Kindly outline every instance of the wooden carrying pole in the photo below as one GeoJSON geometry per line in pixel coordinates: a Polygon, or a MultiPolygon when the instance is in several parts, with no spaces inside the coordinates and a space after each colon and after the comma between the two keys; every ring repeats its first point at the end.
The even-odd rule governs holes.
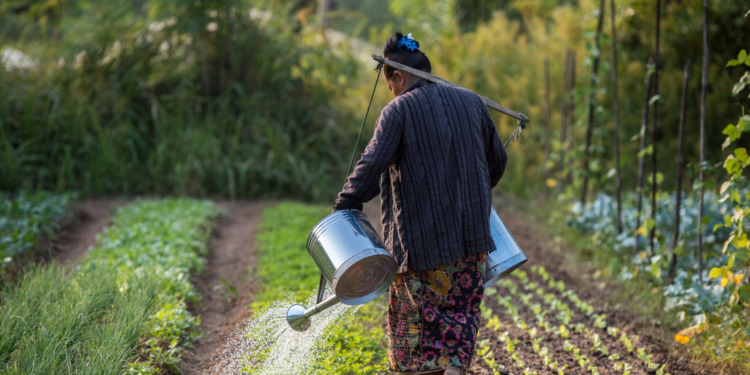
{"type": "MultiPolygon", "coordinates": [[[[418,77],[422,78],[431,82],[457,87],[461,87],[460,86],[432,74],[412,68],[408,66],[389,60],[385,59],[381,56],[372,54],[372,58],[376,61],[382,64],[388,65],[396,69],[407,72],[418,77]]],[[[526,116],[513,111],[491,100],[480,95],[480,97],[487,107],[526,123],[531,122],[526,116]]]]}

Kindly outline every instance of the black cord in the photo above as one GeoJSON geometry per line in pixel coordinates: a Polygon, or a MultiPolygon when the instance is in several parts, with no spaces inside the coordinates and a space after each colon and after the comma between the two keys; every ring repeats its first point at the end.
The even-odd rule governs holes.
{"type": "Polygon", "coordinates": [[[355,158],[357,149],[365,126],[366,121],[374,96],[375,91],[381,74],[381,70],[384,64],[380,63],[375,69],[378,72],[376,80],[366,112],[355,146],[351,159],[349,167],[347,171],[346,177],[348,178],[348,176],[351,172],[355,158]]]}

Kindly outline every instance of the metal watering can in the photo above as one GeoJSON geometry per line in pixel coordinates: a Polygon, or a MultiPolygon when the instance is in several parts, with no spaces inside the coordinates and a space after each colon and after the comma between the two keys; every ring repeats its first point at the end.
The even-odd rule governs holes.
{"type": "Polygon", "coordinates": [[[528,259],[506,226],[493,206],[490,215],[490,231],[495,245],[495,249],[487,254],[485,274],[485,287],[489,287],[512,272],[525,263],[528,259]]]}
{"type": "Polygon", "coordinates": [[[305,331],[310,326],[310,317],[340,302],[349,305],[364,304],[376,298],[388,289],[396,275],[396,263],[363,212],[356,210],[340,210],[328,215],[317,224],[308,236],[307,249],[321,272],[321,276],[316,305],[308,309],[298,304],[292,305],[287,311],[287,320],[291,327],[298,331],[305,331]],[[323,301],[326,282],[330,285],[334,295],[323,301]]]}
{"type": "MultiPolygon", "coordinates": [[[[328,215],[315,226],[308,237],[306,248],[321,272],[321,276],[316,305],[308,309],[301,305],[295,304],[289,307],[286,315],[287,321],[294,330],[305,331],[310,327],[310,317],[340,302],[349,305],[363,304],[372,301],[388,289],[396,276],[396,262],[386,249],[381,239],[368,220],[365,214],[358,210],[341,210],[328,215]],[[323,300],[326,283],[330,285],[335,295],[323,300]]],[[[485,285],[489,286],[507,275],[527,261],[527,257],[507,228],[493,206],[489,217],[491,233],[496,249],[488,253],[486,263],[485,285]]]]}

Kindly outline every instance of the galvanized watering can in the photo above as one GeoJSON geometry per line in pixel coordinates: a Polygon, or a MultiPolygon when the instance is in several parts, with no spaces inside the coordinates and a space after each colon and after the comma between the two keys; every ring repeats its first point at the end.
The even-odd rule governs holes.
{"type": "Polygon", "coordinates": [[[495,249],[487,254],[485,276],[485,286],[487,287],[492,285],[499,280],[506,276],[525,263],[528,259],[506,226],[493,206],[490,215],[490,231],[495,245],[495,249]]]}
{"type": "MultiPolygon", "coordinates": [[[[286,317],[290,326],[297,331],[306,331],[310,325],[310,317],[340,302],[349,305],[356,305],[370,302],[388,289],[396,276],[396,262],[386,249],[379,236],[368,220],[365,214],[358,210],[341,210],[328,215],[313,228],[307,240],[307,250],[321,271],[321,276],[316,305],[308,309],[296,303],[288,308],[286,317]],[[335,295],[323,300],[326,283],[330,286],[335,295]]],[[[488,253],[486,261],[485,285],[489,286],[507,275],[527,261],[527,257],[509,231],[493,206],[490,216],[491,233],[496,249],[488,253]]]]}
{"type": "Polygon", "coordinates": [[[321,272],[321,277],[316,305],[309,309],[297,304],[291,306],[287,312],[287,320],[291,327],[298,331],[305,331],[310,325],[310,317],[340,302],[349,305],[364,304],[376,298],[388,289],[396,275],[396,262],[386,249],[379,236],[370,223],[364,213],[358,210],[341,210],[328,215],[316,225],[308,236],[307,249],[321,272]],[[323,301],[326,282],[330,285],[334,295],[323,301]]]}

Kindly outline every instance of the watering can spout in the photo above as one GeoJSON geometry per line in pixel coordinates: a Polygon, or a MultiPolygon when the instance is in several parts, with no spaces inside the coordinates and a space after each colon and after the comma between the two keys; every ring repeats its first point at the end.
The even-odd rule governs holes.
{"type": "Polygon", "coordinates": [[[304,306],[297,304],[290,306],[287,311],[286,318],[288,323],[294,330],[302,332],[307,330],[310,325],[310,317],[323,311],[340,302],[338,298],[334,295],[310,308],[305,310],[304,306]]]}

